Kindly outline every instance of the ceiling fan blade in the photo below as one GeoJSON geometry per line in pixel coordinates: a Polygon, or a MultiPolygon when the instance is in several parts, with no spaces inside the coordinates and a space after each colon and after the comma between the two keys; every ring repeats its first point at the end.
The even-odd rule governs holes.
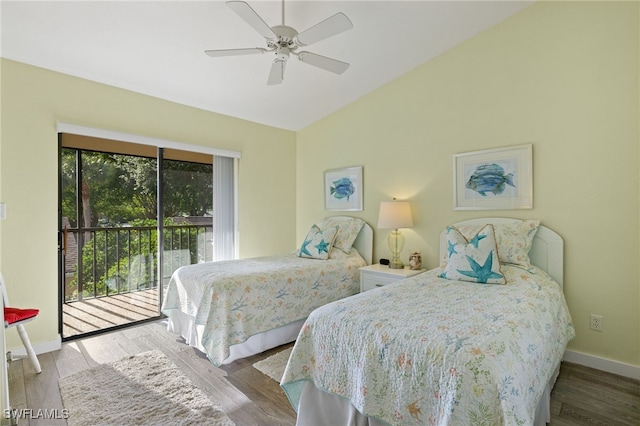
{"type": "Polygon", "coordinates": [[[297,35],[296,40],[300,45],[308,45],[325,39],[353,28],[353,24],[345,14],[340,12],[303,31],[297,35]]]}
{"type": "Polygon", "coordinates": [[[229,49],[209,50],[205,50],[206,54],[212,57],[217,57],[234,56],[254,54],[261,54],[267,52],[267,50],[262,48],[242,48],[240,49],[229,49]]]}
{"type": "Polygon", "coordinates": [[[272,64],[270,72],[267,83],[269,85],[273,85],[282,84],[284,77],[284,73],[286,65],[286,61],[275,59],[272,64]]]}
{"type": "Polygon", "coordinates": [[[349,66],[349,63],[344,62],[309,52],[303,51],[297,54],[299,60],[309,64],[323,69],[337,74],[341,74],[347,70],[349,66]]]}
{"type": "Polygon", "coordinates": [[[226,4],[238,15],[255,30],[267,39],[277,39],[277,35],[272,30],[264,21],[246,2],[240,1],[227,1],[226,4]]]}

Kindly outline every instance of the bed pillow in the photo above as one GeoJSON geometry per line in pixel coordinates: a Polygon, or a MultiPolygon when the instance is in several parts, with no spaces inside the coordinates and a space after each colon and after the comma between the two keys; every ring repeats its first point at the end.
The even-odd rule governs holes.
{"type": "Polygon", "coordinates": [[[483,227],[477,234],[468,239],[456,228],[452,226],[447,228],[447,236],[448,258],[444,271],[440,274],[441,278],[453,280],[475,282],[485,284],[506,284],[506,279],[500,269],[500,263],[498,255],[495,234],[493,226],[489,224],[483,227]]]}
{"type": "MultiPolygon", "coordinates": [[[[532,246],[533,240],[540,224],[540,220],[524,220],[508,224],[495,224],[494,227],[498,251],[499,259],[502,264],[511,264],[526,270],[534,273],[535,267],[530,263],[529,252],[532,246]]],[[[461,225],[456,228],[467,238],[469,238],[478,232],[485,225],[461,225]]]]}
{"type": "Polygon", "coordinates": [[[325,229],[333,227],[338,227],[338,233],[334,242],[333,246],[348,254],[356,238],[364,224],[363,220],[358,218],[342,219],[326,218],[321,225],[321,229],[325,229]]]}
{"type": "Polygon", "coordinates": [[[309,231],[298,253],[299,257],[318,259],[326,260],[329,256],[332,246],[338,231],[338,227],[330,227],[323,230],[314,224],[309,231]]]}
{"type": "Polygon", "coordinates": [[[343,252],[343,251],[338,249],[334,249],[330,250],[329,257],[329,259],[346,259],[351,257],[360,256],[360,255],[356,248],[352,247],[348,253],[343,252]]]}

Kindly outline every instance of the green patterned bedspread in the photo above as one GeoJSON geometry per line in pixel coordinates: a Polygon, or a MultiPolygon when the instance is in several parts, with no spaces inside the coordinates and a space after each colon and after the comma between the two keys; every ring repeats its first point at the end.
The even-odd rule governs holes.
{"type": "Polygon", "coordinates": [[[446,280],[436,277],[441,271],[436,269],[412,278],[320,307],[309,316],[299,335],[281,383],[293,406],[297,409],[301,389],[306,381],[313,381],[320,390],[346,398],[363,414],[397,425],[528,425],[533,423],[536,408],[545,387],[563,356],[567,342],[576,335],[561,287],[544,272],[531,273],[506,264],[502,269],[507,278],[507,285],[490,285],[446,280]]]}
{"type": "Polygon", "coordinates": [[[245,341],[252,336],[305,318],[317,307],[359,292],[359,268],[367,264],[353,248],[352,253],[335,259],[321,260],[301,258],[295,255],[271,256],[229,261],[211,262],[182,267],[173,274],[163,301],[162,312],[169,316],[177,310],[195,318],[195,325],[204,325],[204,332],[200,343],[213,364],[220,365],[230,354],[229,346],[245,341]]]}

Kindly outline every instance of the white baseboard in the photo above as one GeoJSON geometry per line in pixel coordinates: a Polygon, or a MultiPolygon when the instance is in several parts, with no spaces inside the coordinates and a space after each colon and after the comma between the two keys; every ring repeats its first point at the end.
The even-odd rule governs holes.
{"type": "MultiPolygon", "coordinates": [[[[58,335],[56,340],[46,342],[42,342],[35,344],[32,343],[32,345],[36,354],[41,354],[56,351],[61,349],[61,337],[62,336],[58,335]]],[[[13,357],[26,357],[26,351],[23,345],[13,348],[6,349],[11,352],[13,357]]]]}
{"type": "Polygon", "coordinates": [[[640,366],[633,365],[611,360],[584,353],[573,351],[566,351],[563,359],[568,362],[582,365],[615,374],[635,379],[640,380],[640,366]]]}

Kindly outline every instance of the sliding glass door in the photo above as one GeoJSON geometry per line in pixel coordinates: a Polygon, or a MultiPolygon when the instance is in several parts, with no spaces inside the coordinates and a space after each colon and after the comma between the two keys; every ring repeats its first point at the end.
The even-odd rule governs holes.
{"type": "MultiPolygon", "coordinates": [[[[212,260],[212,202],[213,168],[211,155],[190,157],[181,151],[141,148],[129,143],[117,145],[117,153],[84,149],[71,137],[71,142],[62,140],[60,151],[60,202],[62,335],[65,340],[159,317],[163,288],[174,270],[180,266],[212,260]]],[[[116,145],[101,144],[112,151],[116,145]]]]}
{"type": "Polygon", "coordinates": [[[162,159],[162,194],[161,205],[163,214],[162,233],[164,237],[162,247],[162,282],[166,285],[174,271],[178,268],[186,265],[205,262],[213,260],[213,235],[212,206],[213,202],[212,189],[213,184],[212,165],[199,163],[162,159]]]}

